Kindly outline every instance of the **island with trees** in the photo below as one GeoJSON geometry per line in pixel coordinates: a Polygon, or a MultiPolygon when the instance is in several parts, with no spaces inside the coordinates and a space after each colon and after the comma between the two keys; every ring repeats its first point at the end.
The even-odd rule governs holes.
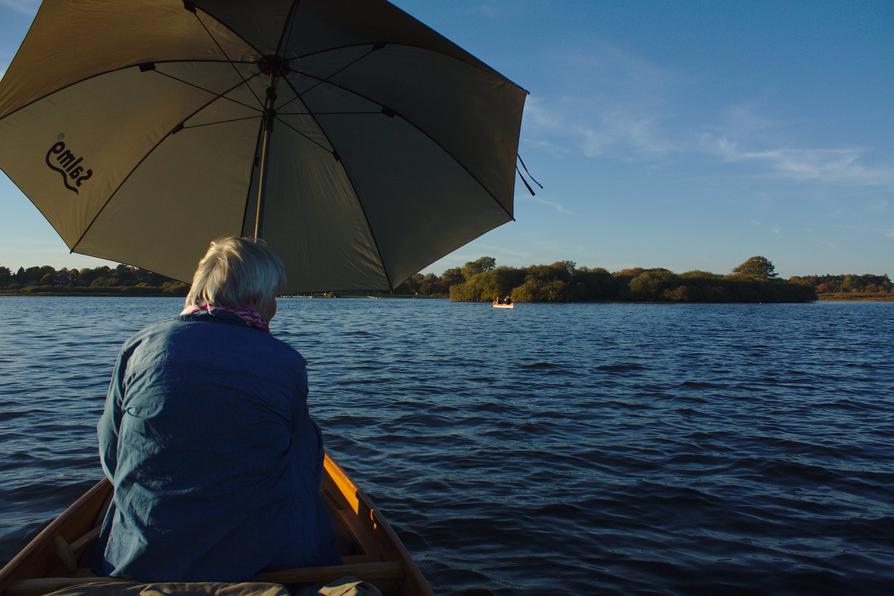
{"type": "Polygon", "coordinates": [[[93,268],[71,269],[65,268],[57,270],[51,266],[20,267],[14,273],[10,268],[0,266],[0,294],[31,295],[160,296],[185,296],[188,291],[189,285],[155,273],[121,264],[114,268],[106,266],[93,268]]]}
{"type": "MultiPolygon", "coordinates": [[[[810,302],[818,299],[857,300],[894,300],[894,288],[887,275],[824,275],[794,276],[785,281],[779,278],[771,261],[763,256],[751,257],[725,275],[696,270],[678,274],[662,268],[631,268],[613,272],[597,267],[578,266],[572,261],[522,267],[497,266],[495,258],[485,256],[455,268],[448,269],[441,274],[414,274],[391,293],[371,293],[377,295],[451,298],[455,301],[490,302],[496,298],[511,297],[513,302],[589,302],[608,301],[641,302],[810,302]]],[[[16,271],[0,266],[0,295],[184,296],[189,288],[186,284],[154,273],[124,265],[105,267],[57,270],[49,266],[20,267],[16,271]]]]}
{"type": "Polygon", "coordinates": [[[409,291],[446,293],[452,300],[489,302],[495,298],[509,296],[513,302],[581,302],[604,301],[665,302],[806,302],[818,299],[815,288],[805,284],[797,284],[778,279],[773,264],[764,257],[752,257],[737,267],[728,276],[701,271],[691,271],[679,275],[662,268],[631,268],[612,273],[602,268],[578,267],[573,261],[562,261],[547,265],[535,265],[523,268],[497,267],[493,257],[482,257],[459,268],[447,271],[437,280],[412,278],[403,285],[418,281],[419,289],[408,287],[409,291]],[[426,281],[433,287],[430,291],[426,286],[426,281]]]}

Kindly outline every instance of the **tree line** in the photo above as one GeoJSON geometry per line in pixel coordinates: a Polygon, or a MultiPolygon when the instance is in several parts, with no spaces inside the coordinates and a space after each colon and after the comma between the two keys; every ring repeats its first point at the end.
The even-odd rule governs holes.
{"type": "Polygon", "coordinates": [[[651,302],[803,302],[817,300],[817,287],[805,281],[779,280],[774,265],[766,257],[756,256],[747,260],[725,275],[698,270],[677,274],[662,268],[632,268],[611,272],[599,267],[578,266],[572,261],[561,261],[550,264],[521,267],[497,266],[494,257],[482,257],[457,268],[448,269],[441,276],[416,274],[402,284],[396,291],[404,294],[444,296],[456,301],[491,301],[498,297],[509,297],[516,302],[646,301],[651,302]]]}
{"type": "Polygon", "coordinates": [[[104,266],[93,268],[70,269],[64,268],[58,270],[51,266],[20,267],[15,273],[8,267],[0,266],[0,291],[21,294],[45,294],[50,293],[69,294],[124,295],[158,295],[185,296],[188,290],[188,285],[159,274],[121,264],[114,268],[104,266]]]}
{"type": "Polygon", "coordinates": [[[503,266],[498,267],[494,258],[484,257],[468,262],[461,268],[448,269],[442,276],[414,276],[398,289],[423,295],[440,293],[456,301],[491,301],[498,297],[509,297],[515,302],[575,302],[598,301],[687,302],[804,302],[817,300],[815,286],[778,279],[773,265],[766,257],[756,256],[744,262],[727,275],[696,271],[677,274],[662,268],[631,268],[612,273],[603,268],[578,267],[573,261],[561,261],[546,265],[534,265],[520,268],[503,266]]]}
{"type": "MultiPolygon", "coordinates": [[[[517,302],[645,301],[652,302],[800,302],[816,300],[818,295],[894,295],[894,288],[887,275],[841,275],[795,276],[785,280],[778,279],[773,263],[763,256],[752,257],[733,269],[729,274],[717,274],[698,270],[677,274],[662,268],[632,268],[610,273],[605,268],[578,266],[572,260],[525,267],[497,266],[495,258],[486,256],[447,270],[440,274],[415,274],[395,289],[396,295],[443,297],[458,301],[488,301],[508,297],[517,302]]],[[[183,296],[189,290],[187,285],[158,274],[125,265],[75,269],[56,269],[50,266],[21,267],[14,271],[0,265],[0,292],[22,294],[162,295],[183,296]]]]}
{"type": "Polygon", "coordinates": [[[795,276],[791,277],[790,281],[816,287],[818,294],[841,294],[894,295],[894,285],[887,275],[875,275],[869,274],[857,275],[853,274],[841,275],[827,275],[795,276]]]}

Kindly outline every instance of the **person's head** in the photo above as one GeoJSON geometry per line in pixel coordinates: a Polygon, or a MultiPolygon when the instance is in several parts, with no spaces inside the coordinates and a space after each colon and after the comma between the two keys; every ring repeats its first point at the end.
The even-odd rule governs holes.
{"type": "Polygon", "coordinates": [[[212,241],[207,252],[200,261],[193,277],[192,285],[185,301],[185,309],[195,308],[197,302],[203,301],[209,304],[230,308],[251,307],[267,320],[272,319],[276,311],[276,295],[282,291],[286,282],[286,275],[283,263],[263,242],[233,236],[212,241]]]}

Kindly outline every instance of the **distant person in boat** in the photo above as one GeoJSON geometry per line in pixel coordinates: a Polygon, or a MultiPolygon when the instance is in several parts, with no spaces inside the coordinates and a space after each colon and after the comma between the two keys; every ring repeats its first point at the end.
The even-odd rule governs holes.
{"type": "Polygon", "coordinates": [[[248,580],[268,569],[337,564],[340,560],[329,515],[319,495],[324,454],[320,431],[308,413],[306,362],[298,352],[269,333],[268,324],[276,312],[276,296],[285,285],[285,270],[279,258],[261,243],[234,236],[213,242],[199,263],[181,316],[151,325],[123,343],[98,428],[101,463],[114,488],[114,498],[103,524],[98,547],[98,573],[151,581],[248,580]]]}

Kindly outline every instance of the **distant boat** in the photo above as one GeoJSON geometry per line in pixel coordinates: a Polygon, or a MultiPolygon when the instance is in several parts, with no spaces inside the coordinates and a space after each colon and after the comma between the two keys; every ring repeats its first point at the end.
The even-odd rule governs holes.
{"type": "Polygon", "coordinates": [[[514,303],[508,303],[508,304],[497,302],[499,301],[493,301],[492,306],[492,308],[501,309],[514,309],[514,303]]]}

